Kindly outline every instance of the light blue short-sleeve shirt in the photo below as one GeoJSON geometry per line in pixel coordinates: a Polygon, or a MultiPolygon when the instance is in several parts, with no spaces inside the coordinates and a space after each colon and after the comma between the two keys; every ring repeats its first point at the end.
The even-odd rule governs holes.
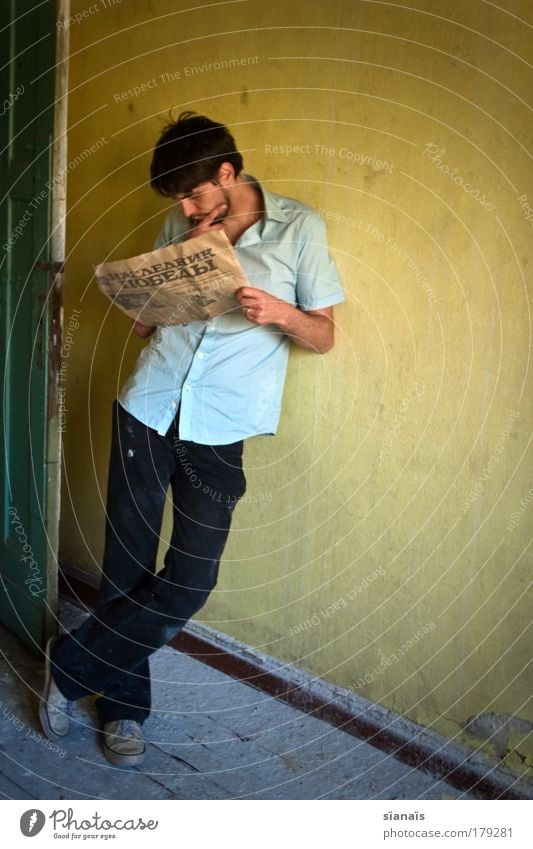
{"type": "MultiPolygon", "coordinates": [[[[119,395],[120,404],[136,418],[163,435],[167,432],[179,408],[179,439],[207,445],[228,444],[255,435],[275,433],[278,425],[290,343],[289,338],[274,325],[255,325],[245,319],[239,307],[208,322],[197,321],[157,329],[139,356],[134,370],[119,395]]],[[[234,248],[250,285],[264,290],[304,310],[322,309],[342,302],[344,298],[336,267],[328,251],[324,223],[315,211],[299,201],[273,194],[260,185],[264,200],[265,216],[241,235],[234,248]]],[[[184,240],[190,225],[177,206],[169,214],[154,247],[184,240]]]]}

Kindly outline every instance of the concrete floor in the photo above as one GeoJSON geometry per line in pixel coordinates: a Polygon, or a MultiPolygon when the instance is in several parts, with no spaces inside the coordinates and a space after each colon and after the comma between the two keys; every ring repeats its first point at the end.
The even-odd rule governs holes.
{"type": "MultiPolygon", "coordinates": [[[[101,754],[92,699],[77,702],[71,733],[61,745],[53,744],[41,735],[37,717],[37,695],[41,689],[43,666],[38,657],[25,650],[15,637],[0,628],[3,650],[0,657],[2,688],[0,699],[0,796],[11,799],[320,799],[470,799],[441,780],[402,764],[381,751],[320,720],[299,711],[174,650],[165,648],[153,655],[154,711],[144,727],[149,744],[144,767],[125,770],[110,766],[101,754]]],[[[69,630],[82,619],[79,609],[68,603],[62,605],[62,621],[69,630]]]]}

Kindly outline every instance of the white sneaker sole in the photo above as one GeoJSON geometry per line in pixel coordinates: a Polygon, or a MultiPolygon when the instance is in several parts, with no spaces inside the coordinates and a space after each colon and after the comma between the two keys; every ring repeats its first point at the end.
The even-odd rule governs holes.
{"type": "Polygon", "coordinates": [[[59,734],[55,732],[51,725],[47,710],[48,704],[47,700],[52,678],[52,670],[50,652],[57,638],[53,637],[48,640],[45,650],[45,682],[39,705],[39,717],[43,731],[49,740],[58,740],[63,739],[68,735],[69,729],[63,734],[59,734]]]}
{"type": "Polygon", "coordinates": [[[102,747],[104,756],[106,760],[114,765],[128,767],[141,765],[144,761],[145,755],[145,751],[135,755],[131,755],[121,754],[108,747],[104,738],[102,747]]]}

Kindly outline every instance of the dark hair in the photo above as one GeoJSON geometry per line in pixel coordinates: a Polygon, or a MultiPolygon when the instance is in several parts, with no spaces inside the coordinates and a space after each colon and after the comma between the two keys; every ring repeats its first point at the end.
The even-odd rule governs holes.
{"type": "Polygon", "coordinates": [[[232,163],[236,176],[242,171],[243,163],[241,154],[237,151],[235,141],[225,126],[193,112],[187,111],[180,114],[177,120],[167,125],[155,146],[150,173],[152,188],[164,196],[172,197],[179,193],[187,193],[202,183],[213,180],[223,162],[232,163]]]}

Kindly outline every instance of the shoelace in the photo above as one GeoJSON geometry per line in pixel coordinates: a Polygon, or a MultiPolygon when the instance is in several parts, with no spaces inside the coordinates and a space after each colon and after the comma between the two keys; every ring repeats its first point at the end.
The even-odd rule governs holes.
{"type": "Polygon", "coordinates": [[[122,737],[132,737],[135,739],[141,739],[142,736],[138,724],[133,720],[119,720],[117,731],[115,732],[116,736],[122,737]]]}

